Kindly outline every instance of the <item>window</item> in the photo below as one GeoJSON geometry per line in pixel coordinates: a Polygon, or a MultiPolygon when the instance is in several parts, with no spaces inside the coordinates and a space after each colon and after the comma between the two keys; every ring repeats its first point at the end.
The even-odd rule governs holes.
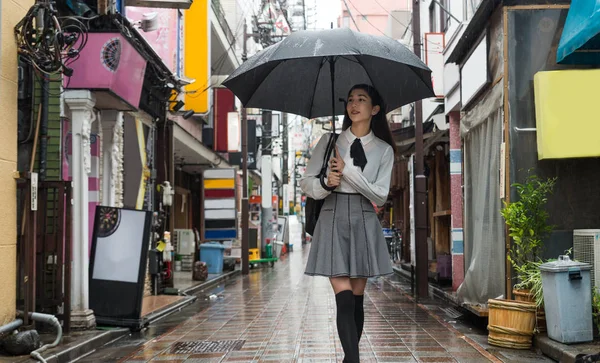
{"type": "MultiPolygon", "coordinates": [[[[440,32],[444,32],[444,33],[448,30],[450,23],[451,18],[447,12],[445,10],[438,6],[439,8],[440,30],[440,32]]],[[[448,0],[439,0],[439,2],[443,7],[444,8],[450,12],[451,12],[450,6],[448,0]]]]}
{"type": "Polygon", "coordinates": [[[343,28],[348,28],[349,26],[349,18],[348,16],[344,16],[343,19],[343,25],[342,23],[343,28]]]}
{"type": "Polygon", "coordinates": [[[436,24],[435,9],[435,4],[436,3],[432,2],[429,8],[429,32],[436,32],[437,30],[436,24]]]}

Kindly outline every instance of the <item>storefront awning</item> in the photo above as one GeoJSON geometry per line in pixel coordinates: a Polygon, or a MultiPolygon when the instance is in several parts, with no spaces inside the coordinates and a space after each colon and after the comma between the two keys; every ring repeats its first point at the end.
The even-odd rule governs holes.
{"type": "Polygon", "coordinates": [[[563,31],[557,51],[557,63],[566,64],[579,64],[596,65],[600,64],[600,0],[572,0],[563,31]]]}
{"type": "Polygon", "coordinates": [[[214,151],[203,144],[183,128],[177,124],[174,124],[173,128],[174,140],[174,151],[176,160],[180,165],[189,172],[197,171],[208,168],[231,168],[231,165],[227,161],[214,151]]]}
{"type": "MultiPolygon", "coordinates": [[[[415,135],[415,126],[408,126],[408,127],[397,129],[392,131],[393,138],[396,143],[397,151],[400,155],[409,155],[414,153],[415,135]]],[[[435,124],[433,121],[423,122],[423,140],[426,140],[433,136],[433,132],[435,128],[435,124]]]]}

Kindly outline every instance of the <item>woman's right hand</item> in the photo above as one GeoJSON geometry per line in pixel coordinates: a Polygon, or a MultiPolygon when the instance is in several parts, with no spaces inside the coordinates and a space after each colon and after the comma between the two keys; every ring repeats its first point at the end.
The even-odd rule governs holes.
{"type": "Polygon", "coordinates": [[[332,171],[328,174],[327,185],[330,187],[337,187],[341,184],[340,183],[342,177],[342,175],[341,173],[332,171]]]}

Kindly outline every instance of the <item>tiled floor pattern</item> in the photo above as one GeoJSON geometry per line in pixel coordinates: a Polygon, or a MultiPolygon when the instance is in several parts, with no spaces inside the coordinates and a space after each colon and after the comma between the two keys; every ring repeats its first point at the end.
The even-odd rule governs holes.
{"type": "MultiPolygon", "coordinates": [[[[327,279],[302,275],[308,248],[290,254],[289,260],[279,261],[273,269],[252,270],[249,275],[228,286],[219,299],[200,312],[164,334],[148,342],[120,362],[186,362],[342,362],[343,353],[337,337],[335,318],[335,299],[327,279]],[[231,340],[246,340],[240,350],[228,352],[192,354],[171,354],[172,345],[178,341],[231,340]]],[[[361,362],[483,362],[496,361],[490,354],[481,353],[455,330],[443,324],[385,279],[374,279],[368,284],[365,302],[365,332],[360,344],[361,362]]]]}

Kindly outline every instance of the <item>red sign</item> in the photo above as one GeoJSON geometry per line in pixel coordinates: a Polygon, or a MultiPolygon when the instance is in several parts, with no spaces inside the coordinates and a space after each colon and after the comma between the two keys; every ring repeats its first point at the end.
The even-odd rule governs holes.
{"type": "Polygon", "coordinates": [[[229,152],[228,143],[228,113],[234,111],[235,103],[235,96],[229,89],[223,88],[214,89],[214,150],[220,152],[229,152]]]}

